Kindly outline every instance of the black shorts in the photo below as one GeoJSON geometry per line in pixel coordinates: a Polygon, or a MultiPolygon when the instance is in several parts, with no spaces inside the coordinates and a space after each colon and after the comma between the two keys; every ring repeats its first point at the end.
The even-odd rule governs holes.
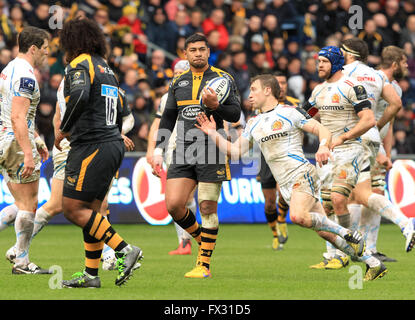
{"type": "Polygon", "coordinates": [[[68,156],[65,171],[65,176],[63,192],[62,196],[87,202],[91,202],[97,199],[102,201],[109,189],[112,180],[120,166],[124,156],[125,150],[123,141],[110,141],[94,144],[89,144],[72,146],[68,156]]]}
{"type": "Polygon", "coordinates": [[[178,178],[189,178],[201,182],[218,182],[231,180],[231,176],[229,162],[226,156],[217,149],[210,154],[214,155],[208,159],[209,155],[205,154],[202,151],[193,158],[187,159],[183,158],[183,152],[177,147],[173,152],[171,162],[167,172],[167,179],[178,178]],[[216,151],[216,154],[212,153],[216,151]]]}
{"type": "Polygon", "coordinates": [[[261,152],[261,166],[260,170],[259,175],[260,182],[263,189],[275,189],[276,187],[276,182],[270,169],[264,158],[263,154],[261,152]]]}

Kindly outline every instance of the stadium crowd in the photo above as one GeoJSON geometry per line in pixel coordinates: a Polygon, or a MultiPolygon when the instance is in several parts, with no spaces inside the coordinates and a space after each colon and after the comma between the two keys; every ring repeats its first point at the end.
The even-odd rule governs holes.
{"type": "MultiPolygon", "coordinates": [[[[52,120],[56,103],[56,92],[64,72],[64,63],[58,42],[59,22],[81,16],[92,18],[100,25],[107,37],[109,54],[108,62],[119,78],[120,86],[124,89],[135,119],[135,126],[128,136],[135,142],[135,151],[146,151],[149,127],[158,107],[162,95],[166,92],[173,73],[174,64],[183,57],[184,39],[197,31],[207,35],[211,52],[209,63],[228,72],[234,77],[242,99],[242,114],[240,122],[233,129],[243,126],[246,119],[253,115],[248,100],[250,78],[259,74],[278,71],[284,73],[288,80],[288,95],[298,98],[302,102],[307,100],[314,87],[320,82],[316,70],[318,49],[326,45],[339,45],[342,40],[355,36],[365,40],[369,47],[370,53],[368,64],[374,67],[380,62],[380,53],[385,46],[394,45],[403,47],[408,57],[409,76],[399,81],[403,92],[402,101],[404,106],[395,119],[393,154],[414,154],[415,148],[415,0],[287,0],[137,0],[133,1],[117,0],[42,1],[38,0],[0,0],[0,71],[17,55],[16,37],[23,27],[29,25],[47,30],[52,37],[48,62],[36,75],[41,89],[41,98],[36,119],[38,132],[44,139],[49,149],[53,147],[54,135],[52,120]],[[358,5],[357,10],[348,11],[354,5],[358,5]]],[[[304,147],[306,152],[315,152],[318,140],[309,138],[304,147]]]]}

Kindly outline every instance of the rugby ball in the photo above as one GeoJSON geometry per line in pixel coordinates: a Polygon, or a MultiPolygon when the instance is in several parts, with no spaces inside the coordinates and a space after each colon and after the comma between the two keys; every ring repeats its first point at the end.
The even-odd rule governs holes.
{"type": "MultiPolygon", "coordinates": [[[[218,100],[220,104],[223,104],[229,96],[230,90],[231,85],[228,79],[224,77],[217,77],[208,81],[204,88],[208,88],[209,87],[213,89],[213,90],[217,95],[218,100]]],[[[200,95],[200,105],[203,107],[202,99],[203,91],[202,91],[200,95]]]]}

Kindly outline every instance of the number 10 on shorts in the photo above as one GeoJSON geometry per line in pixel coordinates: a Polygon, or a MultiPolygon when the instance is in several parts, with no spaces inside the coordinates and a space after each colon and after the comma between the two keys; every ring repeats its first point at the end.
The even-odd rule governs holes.
{"type": "Polygon", "coordinates": [[[107,85],[102,85],[101,88],[101,96],[105,97],[106,119],[106,124],[108,125],[112,125],[116,124],[117,116],[117,106],[118,92],[118,88],[113,86],[107,85]]]}

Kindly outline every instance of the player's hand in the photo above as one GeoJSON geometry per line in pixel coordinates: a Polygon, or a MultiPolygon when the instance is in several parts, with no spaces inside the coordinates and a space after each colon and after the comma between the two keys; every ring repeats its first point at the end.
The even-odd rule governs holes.
{"type": "Polygon", "coordinates": [[[42,163],[43,162],[47,161],[49,157],[49,153],[47,148],[46,146],[42,148],[39,148],[37,149],[41,158],[42,163]]]}
{"type": "Polygon", "coordinates": [[[205,134],[209,134],[209,132],[216,131],[216,123],[213,117],[213,115],[210,116],[210,121],[207,117],[205,113],[200,112],[196,117],[197,122],[195,125],[198,129],[202,130],[205,134]]]}
{"type": "Polygon", "coordinates": [[[319,165],[321,167],[327,164],[329,159],[333,160],[332,159],[332,155],[329,149],[326,145],[321,145],[315,155],[316,161],[319,165]]]}
{"type": "Polygon", "coordinates": [[[153,155],[152,165],[153,173],[152,171],[153,175],[154,175],[160,178],[161,176],[163,162],[163,158],[162,155],[153,155]]]}
{"type": "Polygon", "coordinates": [[[345,139],[341,136],[335,138],[334,139],[333,137],[332,142],[330,146],[330,150],[332,150],[336,147],[344,143],[345,139]]]}
{"type": "Polygon", "coordinates": [[[68,137],[69,135],[69,133],[63,133],[59,130],[57,135],[55,136],[55,140],[54,144],[56,148],[60,151],[62,151],[62,149],[60,145],[60,143],[63,139],[68,137]]]}
{"type": "Polygon", "coordinates": [[[35,168],[35,164],[34,162],[33,155],[30,151],[30,153],[25,154],[24,158],[24,162],[23,169],[22,173],[20,174],[21,178],[27,178],[31,176],[35,168]]]}
{"type": "Polygon", "coordinates": [[[207,108],[211,110],[215,110],[219,107],[219,103],[216,92],[211,88],[209,86],[208,88],[204,88],[202,92],[202,102],[207,108]]]}
{"type": "Polygon", "coordinates": [[[376,158],[376,161],[381,165],[388,171],[391,169],[393,164],[392,163],[391,159],[387,156],[383,154],[379,153],[376,158]]]}
{"type": "Polygon", "coordinates": [[[124,135],[121,135],[124,141],[124,145],[125,145],[127,151],[133,151],[135,146],[134,142],[131,139],[124,135]]]}

